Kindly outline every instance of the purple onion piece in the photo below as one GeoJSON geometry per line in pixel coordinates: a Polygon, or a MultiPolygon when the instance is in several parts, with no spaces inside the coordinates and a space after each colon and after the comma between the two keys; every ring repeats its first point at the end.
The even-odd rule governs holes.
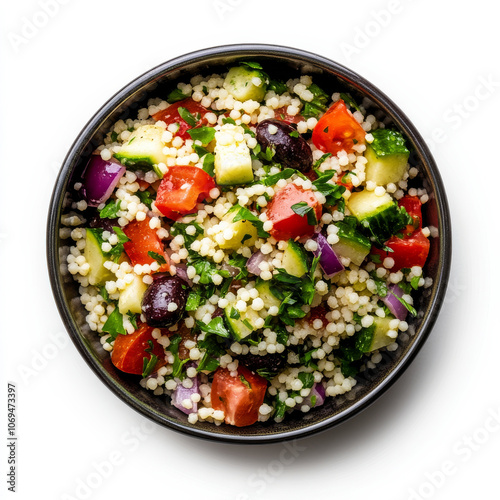
{"type": "Polygon", "coordinates": [[[191,388],[185,388],[180,382],[176,388],[173,392],[171,398],[172,405],[179,409],[181,411],[186,414],[196,413],[198,409],[198,406],[196,402],[192,402],[192,408],[185,408],[182,403],[183,401],[187,399],[191,400],[191,396],[194,394],[200,394],[199,389],[199,377],[197,376],[192,379],[193,384],[191,388]]]}
{"type": "Polygon", "coordinates": [[[120,179],[126,171],[125,167],[115,160],[103,160],[100,155],[92,155],[84,171],[82,185],[82,193],[88,205],[96,207],[108,200],[120,179]]]}
{"type": "Polygon", "coordinates": [[[176,267],[176,274],[177,276],[185,281],[191,288],[193,285],[193,283],[189,278],[187,274],[187,266],[183,264],[178,264],[174,267],[176,267]]]}
{"type": "Polygon", "coordinates": [[[260,251],[255,252],[248,260],[246,264],[247,270],[251,273],[255,275],[260,275],[261,271],[259,264],[264,261],[265,261],[269,258],[265,255],[259,250],[260,251]]]}
{"type": "Polygon", "coordinates": [[[386,296],[381,298],[382,302],[387,306],[390,311],[395,317],[401,321],[405,320],[408,313],[407,309],[397,298],[397,297],[401,298],[404,294],[404,292],[397,284],[393,284],[388,287],[388,292],[386,296]]]}
{"type": "Polygon", "coordinates": [[[221,265],[221,269],[229,272],[231,277],[234,277],[238,275],[240,271],[240,269],[236,267],[230,265],[226,263],[224,263],[221,265]]]}
{"type": "Polygon", "coordinates": [[[340,272],[344,270],[344,267],[325,237],[322,233],[317,233],[312,238],[317,242],[318,248],[312,253],[317,257],[319,254],[319,262],[324,272],[326,278],[329,279],[340,272]]]}
{"type": "Polygon", "coordinates": [[[315,383],[312,387],[309,395],[303,400],[302,405],[306,405],[313,408],[323,405],[325,401],[326,397],[325,389],[321,383],[315,383]],[[312,400],[314,396],[315,398],[314,405],[312,400]]]}

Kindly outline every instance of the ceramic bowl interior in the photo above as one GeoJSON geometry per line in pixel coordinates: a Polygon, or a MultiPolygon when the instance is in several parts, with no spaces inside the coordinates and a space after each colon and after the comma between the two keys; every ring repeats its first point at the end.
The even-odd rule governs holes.
{"type": "Polygon", "coordinates": [[[291,48],[253,44],[216,47],[188,54],[167,62],[140,76],[113,96],[87,123],[68,152],[63,164],[55,186],[49,210],[47,240],[48,267],[55,300],[66,328],[74,343],[91,368],[114,393],[137,411],[164,426],[199,437],[231,442],[263,443],[295,438],[323,430],[341,422],[366,407],[394,382],[415,356],[432,329],[444,297],[449,273],[451,254],[451,231],[445,191],[436,165],[421,136],[406,116],[385,94],[354,72],[332,61],[314,54],[291,48]],[[103,350],[96,334],[90,331],[85,321],[86,312],[80,302],[77,284],[69,273],[65,264],[71,240],[62,240],[59,235],[61,216],[69,211],[74,197],[73,186],[79,179],[90,154],[102,141],[105,134],[118,119],[135,118],[138,110],[149,97],[164,96],[175,87],[177,81],[187,81],[196,74],[204,75],[227,71],[228,65],[240,60],[256,61],[275,76],[286,79],[304,74],[313,74],[314,81],[330,94],[336,91],[350,92],[357,101],[367,97],[371,103],[370,112],[382,117],[387,124],[392,124],[404,133],[411,146],[410,163],[419,166],[430,200],[424,206],[424,220],[436,230],[437,236],[431,239],[431,249],[424,273],[433,279],[434,284],[419,296],[416,303],[418,316],[411,320],[408,338],[395,352],[384,352],[382,361],[375,370],[368,370],[358,377],[358,383],[351,392],[337,398],[328,398],[325,405],[306,414],[295,412],[280,424],[271,422],[240,428],[225,425],[217,426],[206,423],[189,424],[184,414],[170,405],[167,397],[158,397],[140,387],[137,378],[120,372],[111,364],[109,353],[103,350]]]}

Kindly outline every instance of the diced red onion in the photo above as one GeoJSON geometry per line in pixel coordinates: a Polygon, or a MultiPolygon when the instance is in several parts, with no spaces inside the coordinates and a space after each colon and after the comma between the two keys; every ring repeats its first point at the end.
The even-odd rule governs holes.
{"type": "Polygon", "coordinates": [[[176,270],[176,275],[185,281],[191,288],[193,285],[193,283],[189,278],[187,274],[187,266],[183,264],[178,264],[175,266],[176,270]]]}
{"type": "Polygon", "coordinates": [[[260,275],[261,271],[260,266],[259,268],[260,263],[267,260],[267,256],[265,255],[259,250],[259,251],[255,252],[248,260],[246,264],[247,270],[251,273],[255,275],[260,275]]]}
{"type": "Polygon", "coordinates": [[[115,160],[103,160],[100,155],[92,155],[84,171],[82,185],[82,192],[88,205],[95,207],[108,200],[120,179],[126,171],[125,167],[115,160]]]}
{"type": "Polygon", "coordinates": [[[344,267],[325,237],[322,233],[316,233],[313,237],[317,244],[317,249],[312,253],[317,257],[319,254],[319,262],[324,272],[326,278],[328,279],[344,270],[344,267]]]}
{"type": "Polygon", "coordinates": [[[325,401],[326,397],[325,389],[321,383],[314,383],[311,389],[310,393],[307,397],[303,399],[302,405],[306,405],[310,407],[317,407],[323,405],[325,401]],[[316,397],[314,405],[312,403],[312,399],[314,395],[316,397]]]}
{"type": "Polygon", "coordinates": [[[234,277],[239,274],[240,270],[239,268],[232,266],[226,263],[224,263],[221,265],[221,269],[229,272],[231,277],[234,277]]]}
{"type": "Polygon", "coordinates": [[[171,398],[172,405],[179,409],[181,411],[186,414],[196,413],[198,409],[197,402],[193,402],[190,397],[194,394],[200,394],[199,389],[199,380],[197,375],[195,378],[191,379],[193,383],[192,388],[187,388],[182,385],[182,383],[179,383],[176,388],[173,392],[171,398]],[[187,399],[192,402],[192,408],[185,408],[182,403],[187,399]]]}
{"type": "Polygon", "coordinates": [[[395,297],[400,297],[400,298],[404,295],[404,291],[396,284],[393,284],[388,287],[388,292],[386,296],[381,298],[382,302],[387,306],[390,311],[395,317],[401,321],[405,320],[408,312],[407,308],[395,297]]]}

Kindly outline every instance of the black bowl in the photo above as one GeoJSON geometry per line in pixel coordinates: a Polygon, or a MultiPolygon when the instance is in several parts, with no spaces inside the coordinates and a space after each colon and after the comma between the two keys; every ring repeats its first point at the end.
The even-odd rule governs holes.
{"type": "Polygon", "coordinates": [[[451,232],[449,211],[444,188],[439,172],[427,146],[409,119],[384,93],[357,74],[337,63],[315,54],[292,48],[257,44],[243,44],[210,48],[187,54],[160,65],[137,78],[114,95],[87,123],[73,144],[64,161],[54,189],[49,209],[47,236],[48,267],[54,296],[63,321],[74,343],[88,364],[104,383],[118,396],[141,414],[169,428],[199,437],[228,442],[253,443],[273,442],[305,436],[336,425],[364,409],[386,390],[410,364],[430,333],[444,299],[451,262],[451,232]],[[242,428],[204,423],[190,424],[184,414],[169,404],[168,398],[155,396],[139,386],[137,378],[118,372],[111,363],[109,353],[103,350],[96,334],[90,331],[85,321],[85,312],[79,300],[78,286],[66,269],[65,258],[69,249],[69,243],[59,237],[60,217],[70,207],[72,199],[72,187],[79,178],[90,154],[102,141],[104,136],[114,122],[121,118],[135,117],[139,106],[150,97],[166,95],[173,87],[176,80],[187,81],[195,74],[210,74],[227,69],[227,65],[241,59],[254,60],[271,69],[273,74],[298,75],[305,73],[314,75],[315,82],[331,93],[335,91],[348,91],[356,98],[368,97],[373,104],[372,113],[379,113],[405,134],[411,145],[410,163],[421,165],[423,184],[431,198],[424,206],[426,224],[437,229],[437,237],[431,238],[430,254],[425,269],[425,274],[433,279],[433,286],[423,291],[417,299],[418,316],[410,321],[410,336],[395,352],[384,352],[382,361],[375,369],[363,372],[353,390],[340,397],[328,398],[325,405],[306,414],[297,411],[281,423],[269,422],[242,428]]]}

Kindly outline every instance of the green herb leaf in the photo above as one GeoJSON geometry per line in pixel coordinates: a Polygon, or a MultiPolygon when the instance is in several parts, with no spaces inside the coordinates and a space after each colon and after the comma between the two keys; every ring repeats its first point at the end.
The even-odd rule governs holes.
{"type": "MultiPolygon", "coordinates": [[[[313,169],[318,169],[321,164],[328,158],[333,155],[331,154],[333,153],[324,153],[319,159],[315,161],[313,165],[313,169]]],[[[333,170],[334,173],[337,171],[333,170]]],[[[319,172],[318,175],[320,175],[319,172]]]]}
{"type": "Polygon", "coordinates": [[[302,101],[304,105],[301,114],[304,118],[319,117],[319,115],[327,110],[327,104],[331,98],[320,87],[315,84],[311,84],[308,89],[314,96],[310,102],[302,101]]]}
{"type": "Polygon", "coordinates": [[[236,124],[235,120],[229,117],[225,117],[222,119],[222,123],[225,124],[229,124],[236,125],[236,124]]]}
{"type": "Polygon", "coordinates": [[[252,69],[262,70],[263,69],[261,65],[259,63],[251,61],[240,61],[239,64],[243,66],[246,66],[252,69]]]}
{"type": "Polygon", "coordinates": [[[415,317],[417,316],[417,312],[416,309],[405,300],[397,295],[391,292],[392,295],[409,311],[411,315],[415,317]]]}
{"type": "Polygon", "coordinates": [[[171,104],[182,100],[190,96],[185,94],[178,88],[177,88],[173,90],[168,94],[166,101],[171,104]]]}
{"type": "Polygon", "coordinates": [[[420,276],[414,276],[411,280],[410,284],[413,289],[416,290],[418,289],[420,280],[420,276]]]}
{"type": "Polygon", "coordinates": [[[207,153],[203,159],[203,170],[213,177],[215,176],[214,163],[215,165],[215,155],[211,153],[207,153]]]}
{"type": "Polygon", "coordinates": [[[149,209],[151,209],[154,199],[151,194],[149,190],[146,190],[142,191],[138,191],[135,193],[139,198],[141,202],[142,203],[146,205],[149,209]]]}
{"type": "Polygon", "coordinates": [[[109,316],[102,328],[102,331],[110,334],[110,340],[108,342],[115,340],[118,334],[126,335],[127,333],[124,327],[123,322],[123,316],[119,311],[117,306],[113,311],[109,316]]]}
{"type": "Polygon", "coordinates": [[[351,107],[357,111],[361,111],[360,108],[356,102],[353,98],[349,93],[340,93],[340,97],[345,103],[346,104],[351,107]]]}
{"type": "Polygon", "coordinates": [[[312,373],[300,372],[298,375],[298,379],[302,382],[303,386],[304,389],[311,388],[314,384],[314,374],[312,373]]]}
{"type": "Polygon", "coordinates": [[[166,260],[165,260],[164,256],[152,251],[148,251],[148,255],[161,265],[166,264],[166,260]]]}
{"type": "Polygon", "coordinates": [[[316,215],[315,209],[306,202],[302,201],[291,206],[291,209],[298,215],[302,217],[307,216],[307,220],[308,224],[313,226],[317,224],[318,222],[316,215]]]}
{"type": "Polygon", "coordinates": [[[382,157],[397,154],[409,155],[409,151],[406,146],[404,137],[400,132],[389,129],[377,129],[370,132],[374,139],[370,146],[378,157],[382,157]]]}
{"type": "Polygon", "coordinates": [[[295,130],[289,133],[290,138],[291,137],[296,138],[300,137],[299,131],[295,130]]]}
{"type": "Polygon", "coordinates": [[[200,321],[196,321],[196,325],[197,325],[199,329],[207,333],[217,335],[221,337],[228,338],[230,337],[230,333],[225,326],[222,317],[216,317],[211,320],[208,324],[206,324],[200,321]]]}
{"type": "Polygon", "coordinates": [[[297,173],[297,170],[296,170],[292,168],[286,168],[280,172],[276,174],[269,175],[262,179],[261,181],[264,185],[269,186],[274,186],[279,180],[291,178],[293,175],[297,173]]]}
{"type": "Polygon", "coordinates": [[[237,204],[232,207],[228,213],[236,212],[236,214],[232,221],[234,223],[243,220],[249,221],[253,226],[257,228],[258,236],[262,238],[267,238],[271,235],[263,229],[263,222],[254,214],[247,208],[237,204]]]}
{"type": "Polygon", "coordinates": [[[142,377],[145,378],[149,376],[153,372],[158,360],[158,358],[155,354],[151,354],[149,361],[147,357],[143,357],[143,366],[142,377]]]}
{"type": "Polygon", "coordinates": [[[180,116],[189,126],[194,127],[196,126],[197,122],[196,118],[185,108],[183,107],[178,107],[178,112],[180,116]]]}
{"type": "Polygon", "coordinates": [[[240,377],[240,380],[247,389],[251,390],[251,386],[250,384],[243,375],[240,374],[239,379],[240,377]]]}
{"type": "Polygon", "coordinates": [[[100,218],[104,218],[113,219],[118,218],[118,211],[120,211],[121,200],[116,199],[118,200],[110,200],[102,210],[99,210],[99,214],[100,218]]]}
{"type": "Polygon", "coordinates": [[[204,145],[206,145],[213,141],[215,137],[215,128],[211,127],[199,127],[188,130],[188,133],[194,141],[198,140],[204,145]]]}
{"type": "Polygon", "coordinates": [[[283,81],[279,80],[271,79],[268,85],[268,90],[274,91],[276,94],[280,95],[288,91],[288,89],[286,85],[283,81]]]}

